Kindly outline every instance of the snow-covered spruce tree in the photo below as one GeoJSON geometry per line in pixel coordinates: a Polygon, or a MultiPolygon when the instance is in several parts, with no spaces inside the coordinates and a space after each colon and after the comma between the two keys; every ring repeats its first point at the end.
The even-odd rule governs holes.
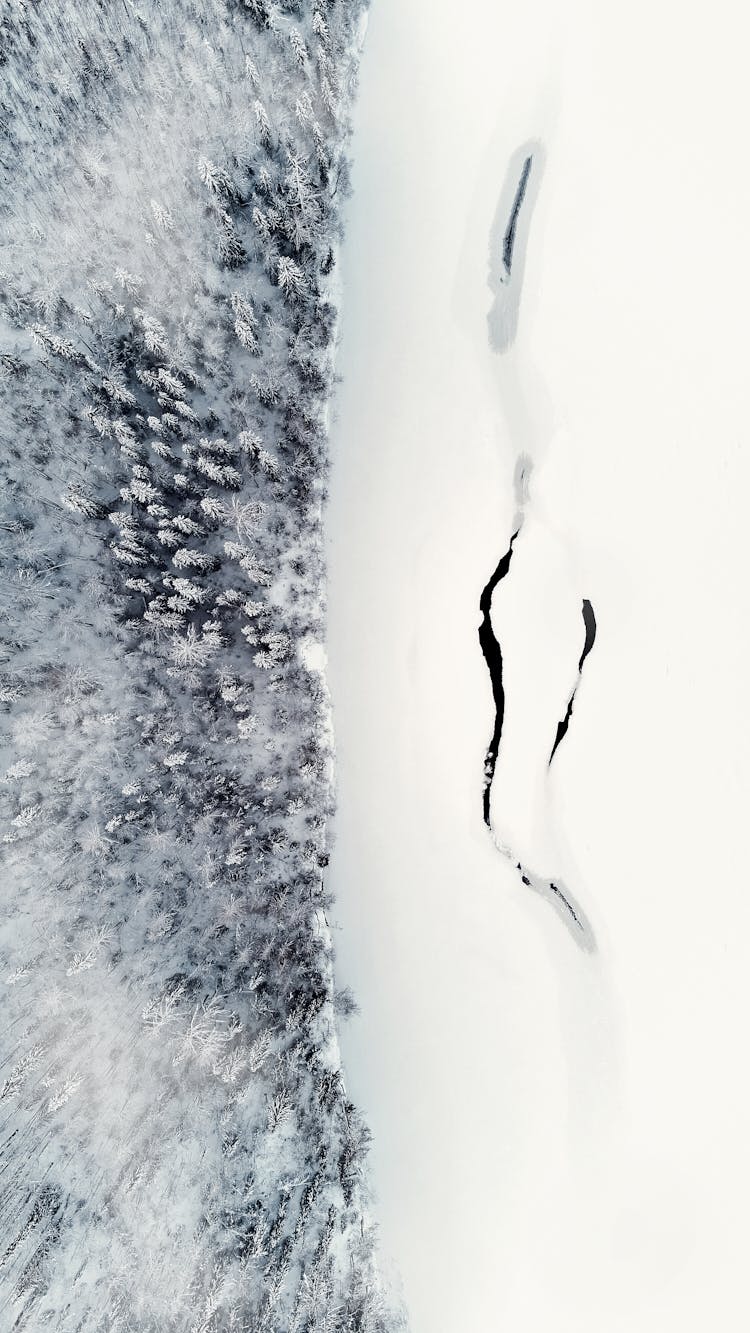
{"type": "Polygon", "coordinates": [[[325,684],[314,666],[323,617],[321,510],[326,470],[325,405],[332,386],[332,280],[362,0],[28,0],[5,0],[0,12],[2,133],[0,202],[3,707],[2,805],[3,911],[0,921],[0,1328],[61,1333],[388,1330],[396,1327],[378,1282],[363,1174],[368,1135],[342,1085],[324,878],[332,770],[325,684]]]}

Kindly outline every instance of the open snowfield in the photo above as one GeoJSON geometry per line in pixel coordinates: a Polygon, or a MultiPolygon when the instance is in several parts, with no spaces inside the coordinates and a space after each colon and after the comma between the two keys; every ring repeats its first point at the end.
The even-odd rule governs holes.
{"type": "Polygon", "coordinates": [[[710,10],[638,0],[624,16],[595,3],[507,5],[471,0],[462,9],[410,0],[374,0],[362,67],[343,270],[344,303],[329,515],[330,661],[340,798],[331,882],[338,901],[338,984],[351,983],[363,1010],[343,1038],[349,1090],[370,1121],[383,1250],[400,1272],[414,1332],[666,1333],[746,1326],[750,1084],[747,1071],[750,935],[745,839],[748,763],[747,309],[749,304],[746,37],[740,8],[723,0],[710,10]],[[481,822],[482,765],[494,718],[489,681],[477,638],[480,593],[515,530],[514,468],[522,453],[534,464],[512,568],[493,601],[493,625],[503,645],[507,712],[491,803],[495,833],[538,875],[562,877],[591,922],[597,949],[584,952],[550,902],[526,889],[481,822]],[[530,140],[543,144],[545,161],[530,225],[517,340],[501,357],[488,344],[488,243],[510,160],[530,140]],[[583,649],[582,598],[592,600],[599,632],[581,679],[569,732],[548,772],[547,761],[583,649]]]}

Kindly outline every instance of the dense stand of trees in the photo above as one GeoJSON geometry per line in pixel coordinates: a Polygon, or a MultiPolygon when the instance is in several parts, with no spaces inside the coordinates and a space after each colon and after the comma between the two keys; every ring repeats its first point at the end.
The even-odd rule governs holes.
{"type": "Polygon", "coordinates": [[[345,191],[347,118],[355,76],[361,0],[61,0],[11,5],[0,19],[0,316],[2,620],[0,802],[4,893],[0,933],[0,1327],[60,1333],[236,1333],[394,1329],[376,1270],[363,1173],[368,1133],[343,1089],[336,1016],[351,1004],[334,990],[325,880],[332,769],[326,687],[311,651],[325,628],[321,520],[327,466],[325,408],[331,390],[338,204],[345,191]]]}

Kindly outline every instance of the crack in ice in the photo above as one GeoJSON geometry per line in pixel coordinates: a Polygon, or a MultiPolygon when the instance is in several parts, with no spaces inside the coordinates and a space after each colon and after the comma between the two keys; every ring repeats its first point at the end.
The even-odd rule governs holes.
{"type": "MultiPolygon", "coordinates": [[[[498,759],[506,709],[502,648],[492,626],[491,610],[494,591],[509,572],[514,545],[523,525],[532,460],[523,454],[516,465],[515,482],[518,510],[509,546],[482,590],[478,604],[482,619],[477,632],[489,674],[495,710],[494,730],[485,754],[482,805],[483,819],[499,852],[515,867],[523,884],[551,902],[583,948],[591,951],[596,947],[593,932],[583,911],[561,881],[544,878],[533,873],[496,834],[491,814],[491,792],[498,759]]],[[[507,352],[515,340],[531,210],[541,168],[534,169],[536,156],[542,165],[544,154],[540,143],[529,143],[520,148],[511,160],[491,231],[488,282],[494,298],[488,317],[489,345],[498,353],[507,352]]],[[[595,642],[596,624],[591,601],[583,599],[585,642],[578,666],[578,677],[565,714],[559,725],[548,765],[567,731],[583,665],[595,642]]]]}
{"type": "Polygon", "coordinates": [[[507,273],[510,278],[517,225],[526,192],[532,165],[533,158],[529,154],[524,162],[511,213],[503,241],[503,262],[507,273]]]}
{"type": "Polygon", "coordinates": [[[491,828],[490,811],[490,795],[502,732],[505,709],[505,694],[503,682],[503,663],[501,646],[493,630],[491,619],[491,603],[495,589],[509,571],[513,550],[513,545],[520,531],[520,525],[511,538],[509,546],[482,591],[479,604],[482,618],[478,633],[481,647],[489,671],[495,708],[495,722],[492,736],[485,756],[483,803],[483,818],[487,826],[491,828]]]}
{"type": "MultiPolygon", "coordinates": [[[[505,691],[503,681],[503,656],[501,646],[492,626],[491,609],[493,594],[498,585],[509,573],[514,544],[520,532],[523,519],[522,513],[509,545],[482,591],[479,604],[482,618],[478,631],[479,641],[489,672],[495,708],[495,721],[492,735],[485,757],[483,794],[483,819],[491,833],[497,850],[516,867],[523,884],[551,902],[586,951],[594,951],[595,942],[592,929],[583,911],[567,888],[557,880],[551,880],[536,874],[517,859],[511,847],[501,841],[493,826],[490,806],[492,785],[498,757],[505,712],[505,691]]],[[[579,665],[579,672],[593,642],[595,621],[590,643],[589,622],[583,613],[587,631],[584,649],[579,665]]]]}
{"type": "Polygon", "coordinates": [[[583,599],[582,609],[585,631],[584,647],[578,665],[578,677],[570,697],[564,717],[559,722],[555,739],[547,766],[550,766],[557,750],[568,730],[573,711],[574,704],[578,688],[580,684],[584,662],[594,646],[597,626],[592,604],[588,599],[583,599]]]}

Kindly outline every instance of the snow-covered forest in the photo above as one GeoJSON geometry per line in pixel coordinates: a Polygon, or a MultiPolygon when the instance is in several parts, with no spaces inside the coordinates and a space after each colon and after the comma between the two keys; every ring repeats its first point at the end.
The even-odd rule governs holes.
{"type": "Polygon", "coordinates": [[[699,1333],[748,1328],[750,908],[744,847],[750,779],[746,310],[750,301],[750,174],[745,168],[748,21],[734,0],[704,10],[668,0],[633,0],[624,16],[591,0],[504,5],[488,0],[321,0],[0,0],[0,1333],[699,1333]]]}
{"type": "Polygon", "coordinates": [[[0,1328],[65,1333],[387,1330],[398,1325],[382,1294],[367,1203],[367,1129],[344,1090],[337,1029],[354,1002],[334,985],[326,880],[332,789],[331,725],[321,652],[324,624],[321,512],[327,477],[327,404],[332,382],[339,210],[348,186],[346,146],[364,18],[361,0],[118,0],[4,4],[0,26],[2,142],[1,246],[3,708],[0,1140],[0,1328]]]}

